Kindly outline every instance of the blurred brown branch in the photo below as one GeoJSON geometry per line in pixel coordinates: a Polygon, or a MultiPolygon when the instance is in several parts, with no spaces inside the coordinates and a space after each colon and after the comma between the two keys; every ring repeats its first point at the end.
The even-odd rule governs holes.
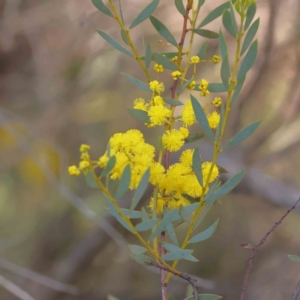
{"type": "Polygon", "coordinates": [[[292,296],[292,299],[290,300],[297,300],[299,294],[300,288],[300,281],[299,281],[294,292],[292,296]]]}

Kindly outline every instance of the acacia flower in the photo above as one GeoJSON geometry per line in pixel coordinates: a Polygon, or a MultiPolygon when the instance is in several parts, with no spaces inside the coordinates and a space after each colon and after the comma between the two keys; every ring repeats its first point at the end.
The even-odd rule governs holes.
{"type": "Polygon", "coordinates": [[[179,56],[173,56],[175,57],[171,58],[171,61],[177,63],[178,57],[179,56]]]}
{"type": "Polygon", "coordinates": [[[190,99],[188,100],[187,100],[181,114],[181,119],[185,126],[189,126],[193,125],[196,121],[196,119],[192,104],[190,99]]]}
{"type": "Polygon", "coordinates": [[[193,165],[192,164],[193,155],[194,151],[193,149],[186,149],[188,150],[184,150],[181,154],[179,160],[182,164],[189,166],[193,165]]]}
{"type": "Polygon", "coordinates": [[[209,91],[208,89],[208,86],[209,84],[207,80],[203,79],[202,79],[200,83],[200,90],[201,88],[200,96],[204,96],[203,97],[211,93],[209,91]]]}
{"type": "Polygon", "coordinates": [[[192,56],[190,60],[190,61],[192,64],[196,64],[200,63],[200,57],[198,56],[192,56]]]}
{"type": "Polygon", "coordinates": [[[69,175],[74,176],[79,176],[81,172],[80,171],[77,167],[78,166],[73,165],[69,167],[68,170],[69,175]]]}
{"type": "MultiPolygon", "coordinates": [[[[205,183],[207,181],[211,166],[212,166],[212,163],[210,162],[203,162],[202,165],[202,170],[203,182],[205,183]]],[[[219,171],[218,167],[214,164],[208,183],[212,183],[219,175],[219,171]]]]}
{"type": "Polygon", "coordinates": [[[157,94],[159,94],[164,91],[164,85],[163,83],[156,80],[152,80],[154,81],[150,81],[149,86],[151,90],[157,94]]]}
{"type": "Polygon", "coordinates": [[[177,80],[181,75],[181,72],[179,71],[175,71],[171,73],[171,75],[173,78],[173,80],[177,80]]]}
{"type": "Polygon", "coordinates": [[[219,63],[221,59],[220,56],[214,55],[212,58],[213,63],[215,64],[219,63]]]}
{"type": "Polygon", "coordinates": [[[134,104],[133,108],[135,109],[144,110],[142,111],[147,111],[149,104],[144,101],[146,100],[142,98],[138,98],[134,100],[134,104]]]}
{"type": "Polygon", "coordinates": [[[149,115],[151,124],[156,125],[161,125],[165,124],[167,118],[171,117],[172,113],[170,110],[163,105],[158,105],[154,106],[151,106],[151,107],[148,112],[148,117],[149,115]]]}
{"type": "Polygon", "coordinates": [[[195,89],[195,85],[196,83],[194,79],[191,83],[188,83],[190,84],[186,87],[190,90],[194,90],[195,89]]]}
{"type": "Polygon", "coordinates": [[[162,143],[164,148],[171,152],[174,152],[179,150],[184,144],[184,137],[182,133],[179,130],[173,129],[165,132],[162,137],[162,143]]]}
{"type": "Polygon", "coordinates": [[[162,73],[164,70],[163,65],[155,63],[154,66],[154,70],[158,73],[162,73]]]}
{"type": "Polygon", "coordinates": [[[155,96],[154,96],[152,100],[154,106],[155,105],[164,105],[164,101],[162,97],[159,95],[155,96]]]}
{"type": "Polygon", "coordinates": [[[90,146],[85,144],[82,144],[80,147],[80,151],[81,153],[86,152],[90,150],[90,146]]]}
{"type": "Polygon", "coordinates": [[[218,127],[220,120],[220,115],[217,111],[213,111],[211,114],[207,114],[207,118],[209,125],[210,128],[215,129],[218,127]]]}
{"type": "Polygon", "coordinates": [[[213,103],[214,106],[219,107],[222,103],[222,101],[220,97],[215,97],[212,103],[213,103]]]}

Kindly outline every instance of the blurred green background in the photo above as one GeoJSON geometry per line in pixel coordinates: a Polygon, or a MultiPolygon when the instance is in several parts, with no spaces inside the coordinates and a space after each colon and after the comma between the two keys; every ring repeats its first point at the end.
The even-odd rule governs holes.
{"type": "MultiPolygon", "coordinates": [[[[146,95],[127,82],[120,72],[125,72],[146,82],[146,78],[135,61],[113,49],[94,30],[99,27],[121,42],[119,29],[115,21],[97,11],[89,0],[1,0],[0,5],[0,93],[1,97],[0,120],[0,299],[18,299],[7,290],[7,279],[38,300],[75,299],[89,300],[106,299],[107,294],[113,294],[121,300],[160,299],[160,280],[157,272],[143,267],[130,260],[126,244],[138,242],[106,214],[102,196],[99,191],[87,187],[84,178],[69,178],[66,167],[79,161],[79,144],[86,143],[92,146],[91,154],[96,158],[103,154],[108,140],[112,134],[134,128],[142,129],[148,143],[157,144],[157,130],[149,130],[128,115],[126,108],[132,105],[133,100],[146,95]],[[29,270],[56,280],[50,281],[29,270]]],[[[205,220],[203,229],[220,217],[219,227],[211,239],[200,244],[194,252],[200,263],[181,262],[178,268],[199,277],[200,292],[222,295],[225,300],[238,299],[249,250],[239,247],[242,242],[257,243],[261,238],[300,195],[300,181],[298,173],[300,165],[300,122],[299,115],[300,93],[300,0],[257,0],[257,14],[261,19],[259,32],[259,55],[253,70],[249,73],[245,87],[231,115],[227,138],[231,137],[242,127],[259,119],[263,120],[260,129],[242,146],[223,155],[219,162],[232,174],[245,167],[247,174],[240,187],[216,205],[205,220]]],[[[300,265],[289,261],[287,254],[300,254],[299,217],[297,211],[288,217],[273,234],[258,254],[250,277],[248,299],[289,299],[299,279],[300,265]]],[[[148,20],[132,30],[132,37],[141,54],[148,41],[155,51],[175,51],[164,43],[158,48],[160,38],[148,20]]],[[[175,8],[173,1],[161,0],[155,15],[165,23],[179,40],[182,27],[182,17],[175,8]]],[[[145,0],[122,0],[123,13],[127,26],[149,2],[145,0]]],[[[211,82],[219,82],[219,66],[202,64],[197,79],[205,78],[211,82]]],[[[171,299],[184,299],[187,284],[174,277],[170,285],[171,299]]],[[[198,18],[203,18],[222,1],[206,1],[198,18]]],[[[219,53],[217,40],[209,40],[208,57],[219,53]]],[[[158,78],[166,83],[166,96],[171,85],[171,76],[166,72],[158,78]]],[[[203,155],[211,160],[211,150],[203,140],[203,155]]],[[[206,27],[217,32],[221,26],[220,19],[206,27]]],[[[226,34],[229,50],[234,54],[234,39],[226,34]]],[[[194,49],[196,54],[205,39],[197,36],[194,49]]],[[[179,228],[179,237],[185,232],[184,225],[179,228]]],[[[126,198],[123,205],[129,204],[126,198]]],[[[187,100],[188,93],[182,99],[187,100]]]]}

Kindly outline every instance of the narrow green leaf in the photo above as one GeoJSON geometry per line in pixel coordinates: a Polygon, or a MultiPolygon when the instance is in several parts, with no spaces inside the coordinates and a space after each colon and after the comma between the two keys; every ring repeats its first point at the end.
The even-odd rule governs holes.
{"type": "Polygon", "coordinates": [[[215,39],[219,37],[219,34],[215,32],[209,30],[203,29],[193,29],[192,31],[197,34],[203,37],[211,39],[215,39]]]}
{"type": "Polygon", "coordinates": [[[221,70],[221,78],[224,85],[227,90],[229,89],[230,83],[229,85],[230,73],[230,67],[229,63],[228,54],[226,54],[222,61],[221,70]]]}
{"type": "Polygon", "coordinates": [[[89,187],[94,188],[99,188],[99,187],[94,177],[95,176],[93,172],[92,171],[88,171],[85,175],[86,182],[89,187]]]}
{"type": "Polygon", "coordinates": [[[144,123],[150,123],[150,120],[147,112],[146,111],[130,108],[128,108],[128,111],[131,116],[139,121],[143,122],[144,123]]]}
{"type": "Polygon", "coordinates": [[[152,58],[152,53],[151,48],[149,43],[148,43],[146,48],[145,59],[145,65],[147,69],[149,68],[152,58]]]}
{"type": "Polygon", "coordinates": [[[203,43],[197,55],[200,57],[200,60],[204,59],[206,54],[208,42],[204,42],[206,43],[203,43]]]}
{"type": "Polygon", "coordinates": [[[151,16],[149,17],[152,24],[158,32],[163,38],[174,46],[176,47],[178,46],[176,41],[174,37],[163,23],[153,16],[151,16]]]}
{"type": "Polygon", "coordinates": [[[234,26],[233,20],[232,20],[230,12],[227,10],[225,10],[222,17],[222,21],[225,28],[233,37],[236,37],[237,32],[234,26]]]}
{"type": "Polygon", "coordinates": [[[174,224],[170,223],[166,226],[167,233],[168,231],[169,236],[173,243],[177,246],[179,245],[178,242],[174,229],[173,225],[174,224]]]}
{"type": "Polygon", "coordinates": [[[300,262],[300,257],[296,255],[293,255],[289,254],[288,257],[291,261],[298,262],[300,262]]]}
{"type": "Polygon", "coordinates": [[[129,187],[131,179],[131,171],[130,164],[128,164],[125,168],[122,175],[115,198],[118,199],[120,199],[127,191],[129,187]]]}
{"type": "Polygon", "coordinates": [[[223,32],[220,29],[219,34],[219,44],[222,60],[228,52],[226,43],[223,32]]]}
{"type": "Polygon", "coordinates": [[[163,65],[166,69],[174,70],[178,70],[178,67],[174,64],[167,58],[161,54],[157,53],[153,53],[153,57],[154,61],[155,61],[159,64],[163,65]]]}
{"type": "Polygon", "coordinates": [[[102,12],[103,13],[111,17],[113,17],[113,15],[109,9],[105,6],[102,0],[92,0],[92,2],[96,8],[102,12]]]}
{"type": "MultiPolygon", "coordinates": [[[[163,242],[162,244],[167,251],[171,252],[183,250],[181,248],[175,245],[169,243],[163,242]]],[[[194,250],[189,250],[185,249],[185,251],[187,251],[190,255],[193,251],[194,250]]]]}
{"type": "Polygon", "coordinates": [[[244,175],[244,170],[243,170],[232,177],[224,184],[212,195],[210,199],[208,199],[209,202],[213,202],[223,196],[227,194],[237,186],[238,184],[242,179],[244,175]]]}
{"type": "Polygon", "coordinates": [[[129,28],[131,29],[133,28],[145,20],[154,12],[156,8],[159,3],[159,0],[154,0],[146,7],[142,11],[131,24],[129,28]]]}
{"type": "Polygon", "coordinates": [[[150,220],[146,220],[142,222],[135,226],[135,229],[138,231],[143,232],[141,231],[146,231],[153,228],[153,227],[157,222],[159,220],[155,219],[148,219],[150,220]]]}
{"type": "Polygon", "coordinates": [[[229,8],[230,15],[231,17],[232,23],[234,30],[236,33],[236,34],[238,33],[238,29],[235,16],[234,12],[234,8],[232,4],[233,3],[230,3],[229,8]]]}
{"type": "Polygon", "coordinates": [[[164,230],[169,223],[171,223],[173,218],[176,213],[176,210],[172,210],[165,214],[163,218],[158,225],[155,230],[152,234],[149,239],[152,240],[154,238],[164,230]]]}
{"type": "Polygon", "coordinates": [[[181,94],[190,83],[196,79],[192,78],[186,81],[185,82],[182,86],[179,91],[179,94],[181,94]]]}
{"type": "Polygon", "coordinates": [[[189,242],[190,243],[197,243],[205,240],[211,237],[215,231],[219,221],[219,219],[217,219],[211,226],[204,231],[198,234],[192,238],[191,239],[189,242]]]}
{"type": "Polygon", "coordinates": [[[107,197],[105,194],[104,196],[109,209],[108,212],[116,218],[121,225],[129,231],[132,232],[131,228],[130,227],[124,219],[122,218],[113,204],[107,197]]]}
{"type": "Polygon", "coordinates": [[[223,83],[209,83],[208,88],[208,90],[212,93],[219,93],[226,92],[228,90],[223,83]]]}
{"type": "Polygon", "coordinates": [[[226,2],[217,7],[206,16],[203,20],[198,27],[199,28],[200,28],[208,24],[216,19],[222,15],[224,10],[229,8],[229,2],[226,2]]]}
{"type": "Polygon", "coordinates": [[[204,2],[205,4],[205,0],[198,0],[197,10],[198,8],[198,11],[200,7],[203,6],[204,2]]]}
{"type": "Polygon", "coordinates": [[[169,104],[173,106],[181,106],[185,104],[180,101],[175,99],[168,98],[164,98],[164,101],[168,104],[169,104]]]}
{"type": "Polygon", "coordinates": [[[121,208],[121,209],[125,216],[129,217],[131,219],[137,219],[141,218],[141,212],[139,211],[130,211],[129,209],[121,208]]]}
{"type": "Polygon", "coordinates": [[[256,39],[251,45],[242,63],[238,73],[237,79],[239,79],[245,75],[250,69],[253,65],[256,59],[257,55],[258,47],[258,43],[256,39]]]}
{"type": "Polygon", "coordinates": [[[257,32],[259,26],[260,20],[260,18],[258,18],[251,26],[248,31],[245,37],[242,48],[241,53],[241,57],[244,54],[250,45],[253,39],[257,32]]]}
{"type": "Polygon", "coordinates": [[[138,263],[144,265],[144,264],[148,264],[152,262],[152,259],[149,257],[143,254],[137,255],[135,255],[131,254],[130,257],[138,263]]]}
{"type": "Polygon", "coordinates": [[[195,112],[195,115],[198,122],[202,127],[202,128],[206,134],[212,141],[214,140],[214,136],[212,131],[210,127],[209,126],[206,114],[205,113],[203,110],[202,106],[200,104],[192,94],[191,96],[191,100],[194,112],[195,112]]]}
{"type": "Polygon", "coordinates": [[[175,5],[178,11],[184,16],[186,12],[186,10],[183,4],[183,1],[181,0],[175,0],[175,5]]]}
{"type": "Polygon", "coordinates": [[[248,126],[244,128],[234,136],[224,148],[224,150],[227,149],[231,148],[237,145],[245,140],[253,134],[256,129],[257,129],[261,122],[262,121],[257,121],[248,126]]]}
{"type": "Polygon", "coordinates": [[[108,43],[116,49],[125,54],[131,57],[133,57],[133,55],[130,51],[125,48],[109,35],[103,31],[99,30],[97,30],[97,31],[101,37],[105,39],[108,43]]]}
{"type": "Polygon", "coordinates": [[[249,7],[247,10],[246,19],[244,29],[246,31],[250,25],[256,13],[256,4],[254,1],[249,7]]]}
{"type": "Polygon", "coordinates": [[[128,245],[130,252],[134,255],[139,255],[144,253],[147,252],[147,249],[141,246],[137,245],[128,245]]]}
{"type": "Polygon", "coordinates": [[[246,75],[245,75],[239,79],[238,80],[236,84],[234,89],[234,93],[232,97],[231,103],[231,107],[233,106],[237,99],[242,88],[246,78],[246,75]]]}
{"type": "Polygon", "coordinates": [[[146,211],[144,207],[141,209],[141,215],[142,221],[145,221],[150,219],[149,216],[146,211]]]}
{"type": "Polygon", "coordinates": [[[197,261],[197,259],[192,256],[189,251],[192,251],[190,250],[176,250],[178,251],[170,252],[166,254],[161,257],[164,261],[171,261],[184,259],[188,260],[197,261]]]}
{"type": "Polygon", "coordinates": [[[193,170],[197,178],[200,185],[203,186],[202,168],[202,163],[200,155],[198,145],[194,150],[192,160],[192,164],[193,170]]]}
{"type": "MultiPolygon", "coordinates": [[[[211,294],[198,294],[198,299],[201,300],[218,300],[222,298],[222,296],[215,295],[211,294]]],[[[192,297],[185,298],[184,300],[193,300],[195,299],[193,295],[192,297]]]]}
{"type": "Polygon", "coordinates": [[[133,210],[137,205],[141,199],[148,185],[149,180],[150,176],[150,168],[148,168],[142,177],[142,178],[134,194],[133,200],[130,207],[130,210],[133,210]]]}
{"type": "Polygon", "coordinates": [[[171,59],[175,57],[176,56],[178,56],[178,52],[164,52],[160,53],[160,54],[169,59],[171,59]]]}
{"type": "Polygon", "coordinates": [[[201,132],[196,132],[194,133],[190,133],[186,139],[185,140],[186,145],[188,143],[190,143],[195,142],[205,137],[205,135],[201,132]]]}
{"type": "Polygon", "coordinates": [[[128,45],[130,44],[128,40],[126,35],[126,31],[122,29],[121,30],[121,36],[123,41],[128,45]]]}
{"type": "Polygon", "coordinates": [[[133,77],[125,73],[120,73],[124,76],[134,85],[143,90],[148,91],[146,92],[151,92],[151,90],[149,86],[150,85],[147,85],[133,77]]]}
{"type": "Polygon", "coordinates": [[[220,133],[223,125],[225,110],[225,106],[224,103],[222,103],[220,109],[220,121],[218,125],[218,127],[215,134],[215,142],[217,142],[219,138],[220,133]]]}
{"type": "Polygon", "coordinates": [[[178,210],[180,217],[181,215],[181,217],[185,222],[190,223],[190,216],[188,212],[185,208],[184,206],[180,205],[179,212],[178,210]]]}
{"type": "Polygon", "coordinates": [[[110,157],[106,167],[103,169],[100,175],[100,178],[107,176],[114,167],[116,163],[116,158],[117,157],[113,156],[111,157],[110,157]]]}

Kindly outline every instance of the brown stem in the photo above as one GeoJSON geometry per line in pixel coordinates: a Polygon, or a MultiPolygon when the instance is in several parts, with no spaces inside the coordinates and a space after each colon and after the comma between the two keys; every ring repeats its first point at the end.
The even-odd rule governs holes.
{"type": "MultiPolygon", "coordinates": [[[[162,300],[167,300],[167,283],[164,282],[165,278],[165,270],[161,268],[160,267],[161,282],[162,300]]],[[[166,252],[165,249],[161,243],[160,245],[160,254],[161,258],[166,252]]],[[[161,234],[161,242],[162,244],[165,240],[165,231],[162,231],[161,234]]]]}
{"type": "Polygon", "coordinates": [[[294,292],[292,296],[292,299],[290,300],[297,300],[299,294],[300,288],[300,279],[299,281],[294,292]]]}
{"type": "Polygon", "coordinates": [[[282,222],[288,215],[291,211],[295,209],[296,205],[300,202],[300,197],[293,206],[276,222],[275,223],[272,227],[263,237],[257,245],[253,247],[252,252],[248,260],[248,262],[244,277],[242,291],[240,296],[240,300],[244,300],[247,288],[250,272],[253,266],[253,261],[255,257],[255,255],[259,252],[260,248],[265,242],[268,237],[282,222]]]}

